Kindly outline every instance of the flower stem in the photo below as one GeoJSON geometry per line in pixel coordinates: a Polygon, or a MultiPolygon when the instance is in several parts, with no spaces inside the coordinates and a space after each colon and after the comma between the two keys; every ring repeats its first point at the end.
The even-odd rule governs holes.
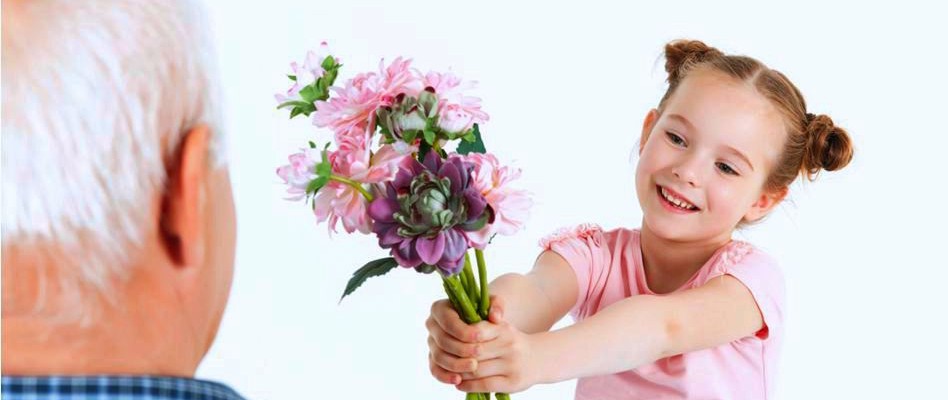
{"type": "Polygon", "coordinates": [[[468,297],[457,275],[452,276],[448,276],[441,273],[442,279],[446,284],[446,288],[449,296],[452,296],[460,307],[456,310],[464,321],[469,324],[480,322],[482,320],[475,307],[468,297]]]}
{"type": "Polygon", "coordinates": [[[373,201],[373,196],[358,182],[351,180],[347,178],[336,175],[330,175],[330,180],[334,180],[348,185],[359,191],[365,198],[369,202],[373,201]]]}
{"type": "Polygon", "coordinates": [[[490,303],[486,267],[486,260],[485,262],[483,251],[479,249],[475,249],[475,254],[477,260],[480,284],[480,292],[479,313],[486,321],[489,311],[490,303]]]}
{"type": "Polygon", "coordinates": [[[472,269],[469,253],[465,252],[464,257],[464,266],[462,270],[462,282],[467,290],[470,300],[475,304],[479,304],[480,300],[480,294],[472,269]]]}

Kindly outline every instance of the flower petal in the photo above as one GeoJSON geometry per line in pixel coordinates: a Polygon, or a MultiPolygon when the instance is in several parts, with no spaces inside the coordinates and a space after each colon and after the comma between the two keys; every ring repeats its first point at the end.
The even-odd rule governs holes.
{"type": "Polygon", "coordinates": [[[424,159],[424,165],[428,170],[432,172],[436,172],[440,170],[442,163],[441,156],[434,151],[429,151],[426,155],[424,159]]]}
{"type": "Polygon", "coordinates": [[[447,177],[451,182],[451,193],[457,193],[463,189],[463,183],[461,180],[461,171],[459,171],[456,164],[451,162],[446,162],[448,163],[444,163],[438,172],[438,177],[447,177]]]}
{"type": "Polygon", "coordinates": [[[372,219],[378,222],[392,223],[395,222],[393,215],[395,212],[399,211],[399,204],[395,200],[388,198],[380,197],[375,199],[369,204],[368,211],[369,214],[372,219]]]}
{"type": "Polygon", "coordinates": [[[379,242],[381,247],[386,248],[393,246],[391,245],[399,244],[407,239],[397,234],[397,225],[391,224],[393,225],[388,226],[388,229],[384,231],[380,231],[379,238],[379,242]]]}
{"type": "Polygon", "coordinates": [[[415,248],[419,256],[424,263],[431,265],[438,263],[442,256],[445,248],[445,235],[443,231],[433,238],[418,237],[415,241],[415,248]]]}
{"type": "Polygon", "coordinates": [[[400,265],[407,268],[414,268],[421,264],[421,260],[418,256],[413,245],[414,240],[405,240],[397,247],[392,249],[391,253],[398,263],[400,265]]]}
{"type": "Polygon", "coordinates": [[[466,239],[463,234],[462,234],[455,229],[452,229],[444,232],[445,238],[445,245],[443,255],[441,261],[452,261],[461,259],[468,248],[466,239]]]}
{"type": "Polygon", "coordinates": [[[480,217],[487,205],[487,201],[484,196],[479,193],[474,188],[470,188],[464,191],[464,196],[468,206],[468,220],[476,219],[480,217]]]}

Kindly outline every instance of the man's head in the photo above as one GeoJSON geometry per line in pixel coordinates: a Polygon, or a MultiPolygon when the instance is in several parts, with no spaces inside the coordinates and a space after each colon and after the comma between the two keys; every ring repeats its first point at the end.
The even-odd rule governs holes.
{"type": "Polygon", "coordinates": [[[212,342],[224,310],[232,279],[235,238],[234,212],[221,132],[212,50],[201,8],[187,1],[116,0],[92,2],[3,0],[2,43],[2,174],[3,373],[135,373],[191,375],[212,342]]]}

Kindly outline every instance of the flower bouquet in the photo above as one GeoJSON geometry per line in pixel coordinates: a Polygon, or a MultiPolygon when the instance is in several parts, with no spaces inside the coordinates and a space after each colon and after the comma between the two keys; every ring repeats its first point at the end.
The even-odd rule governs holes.
{"type": "MultiPolygon", "coordinates": [[[[339,300],[354,292],[366,279],[385,274],[399,265],[424,274],[438,274],[449,300],[464,321],[471,324],[487,319],[490,303],[484,250],[496,234],[511,235],[523,226],[532,203],[527,192],[510,187],[510,182],[518,178],[521,171],[500,164],[495,156],[486,152],[479,126],[490,118],[480,107],[480,98],[464,95],[476,83],[463,81],[451,73],[430,72],[423,74],[411,66],[411,59],[397,58],[387,66],[382,59],[378,72],[359,73],[340,86],[333,86],[342,65],[323,43],[319,49],[308,53],[302,65],[292,62],[289,77],[292,85],[286,93],[277,94],[278,108],[289,110],[291,119],[300,115],[311,117],[315,126],[332,130],[334,141],[320,148],[312,141],[298,153],[289,156],[289,164],[279,167],[276,172],[288,186],[289,200],[310,202],[318,222],[328,221],[330,236],[340,221],[347,233],[376,234],[380,248],[389,250],[390,256],[371,261],[355,271],[339,300]],[[471,248],[478,267],[475,275],[471,259],[471,248]],[[449,144],[457,144],[453,152],[446,149],[449,144]]],[[[489,399],[489,394],[471,394],[467,399],[489,399]]],[[[509,398],[507,394],[497,393],[497,399],[509,398]]]]}

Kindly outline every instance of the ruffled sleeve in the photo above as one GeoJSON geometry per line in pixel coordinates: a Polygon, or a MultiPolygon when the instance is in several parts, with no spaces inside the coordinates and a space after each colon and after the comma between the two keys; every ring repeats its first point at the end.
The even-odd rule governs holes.
{"type": "Polygon", "coordinates": [[[539,244],[542,249],[554,251],[566,260],[575,273],[578,282],[578,292],[576,301],[569,314],[578,320],[586,317],[594,307],[590,307],[589,300],[600,298],[597,292],[602,290],[602,279],[608,266],[607,262],[608,258],[603,247],[603,230],[599,225],[586,223],[572,227],[562,228],[540,240],[539,244]]]}
{"type": "Polygon", "coordinates": [[[754,335],[762,340],[768,338],[772,332],[782,330],[784,317],[785,303],[785,281],[781,270],[775,259],[745,242],[737,241],[729,244],[728,248],[722,253],[712,273],[712,277],[726,274],[735,277],[750,291],[755,300],[764,320],[764,326],[754,335]]]}

